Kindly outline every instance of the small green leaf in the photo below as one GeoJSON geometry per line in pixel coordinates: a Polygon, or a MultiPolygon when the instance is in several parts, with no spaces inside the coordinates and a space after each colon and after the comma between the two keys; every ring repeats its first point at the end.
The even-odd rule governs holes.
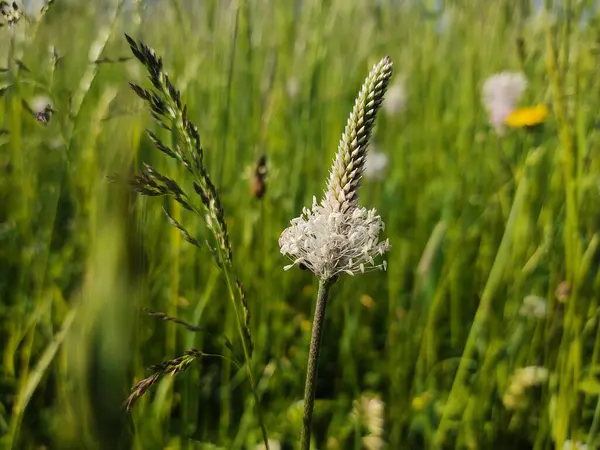
{"type": "Polygon", "coordinates": [[[600,382],[595,378],[591,377],[587,377],[587,378],[579,382],[579,390],[589,395],[600,395],[600,382]]]}

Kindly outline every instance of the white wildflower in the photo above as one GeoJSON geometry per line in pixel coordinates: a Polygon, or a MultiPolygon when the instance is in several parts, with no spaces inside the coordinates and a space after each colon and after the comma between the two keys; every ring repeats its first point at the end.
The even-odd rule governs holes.
{"type": "Polygon", "coordinates": [[[508,388],[502,398],[503,403],[507,409],[516,409],[520,406],[522,398],[526,390],[532,387],[545,383],[549,377],[549,370],[540,366],[528,366],[526,367],[517,369],[511,378],[511,381],[508,388]]]}
{"type": "Polygon", "coordinates": [[[492,76],[485,81],[482,90],[482,101],[488,113],[490,123],[499,135],[503,134],[505,129],[504,124],[505,119],[514,109],[517,102],[523,93],[527,86],[527,81],[525,77],[522,73],[503,72],[492,76]]]}
{"type": "Polygon", "coordinates": [[[530,317],[542,319],[546,317],[547,313],[547,304],[546,300],[542,297],[537,296],[533,295],[527,295],[523,300],[523,302],[519,311],[519,314],[526,317],[530,317]]]}
{"type": "MultiPolygon", "coordinates": [[[[281,443],[277,440],[272,439],[268,439],[268,445],[270,450],[281,450],[281,443]]],[[[255,446],[255,450],[265,450],[266,448],[264,442],[255,446]]]]}
{"type": "Polygon", "coordinates": [[[381,436],[367,435],[362,438],[362,443],[365,450],[380,450],[384,448],[385,442],[381,436]]]}
{"type": "Polygon", "coordinates": [[[391,247],[388,240],[379,242],[379,234],[384,228],[384,224],[375,209],[369,210],[362,207],[357,207],[348,212],[335,212],[325,201],[320,205],[314,196],[312,209],[304,208],[302,216],[292,220],[291,225],[282,234],[279,240],[282,254],[289,255],[294,262],[284,268],[287,269],[302,264],[320,278],[325,279],[332,278],[342,273],[346,273],[352,275],[386,267],[386,263],[376,264],[373,257],[385,254],[391,247]]]}
{"type": "Polygon", "coordinates": [[[407,98],[404,79],[401,79],[389,88],[385,99],[383,103],[383,108],[388,116],[393,116],[399,114],[405,110],[406,106],[407,98]]]}
{"type": "Polygon", "coordinates": [[[48,106],[53,107],[52,100],[48,96],[44,95],[37,95],[31,99],[29,105],[32,111],[36,113],[42,112],[48,106]]]}
{"type": "Polygon", "coordinates": [[[296,77],[292,76],[287,80],[286,85],[286,93],[289,99],[292,100],[296,98],[300,90],[300,85],[299,81],[296,77]]]}
{"type": "Polygon", "coordinates": [[[576,441],[566,440],[563,445],[563,450],[588,450],[588,446],[578,441],[576,441]]]}
{"type": "Polygon", "coordinates": [[[366,435],[362,437],[362,442],[365,449],[372,450],[378,450],[383,448],[386,442],[383,440],[384,428],[384,419],[385,405],[379,396],[367,395],[362,395],[359,400],[353,400],[353,408],[351,414],[352,419],[363,427],[367,431],[366,435]]]}
{"type": "Polygon", "coordinates": [[[379,181],[383,180],[388,164],[389,159],[387,154],[383,153],[372,147],[369,151],[366,159],[364,171],[363,176],[368,180],[379,181]]]}
{"type": "Polygon", "coordinates": [[[386,262],[376,263],[375,257],[383,254],[391,248],[389,241],[379,241],[379,234],[384,228],[384,223],[375,210],[368,210],[358,204],[358,193],[367,155],[367,148],[377,111],[383,99],[392,71],[392,63],[387,56],[376,64],[367,78],[357,98],[341,139],[330,173],[327,189],[324,197],[319,204],[314,196],[311,210],[305,207],[301,216],[292,220],[289,227],[282,232],[279,241],[281,253],[290,257],[294,262],[285,269],[296,265],[307,268],[322,280],[333,279],[343,272],[352,275],[365,272],[377,268],[386,269],[386,262]]]}

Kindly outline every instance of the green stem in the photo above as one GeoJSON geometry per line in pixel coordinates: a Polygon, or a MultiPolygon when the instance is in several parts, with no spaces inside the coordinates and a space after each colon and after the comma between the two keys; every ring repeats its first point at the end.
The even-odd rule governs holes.
{"type": "Polygon", "coordinates": [[[590,430],[588,434],[587,445],[591,449],[595,443],[600,423],[600,397],[597,401],[597,403],[592,423],[590,430]]]}
{"type": "Polygon", "coordinates": [[[305,386],[303,421],[301,437],[301,450],[310,450],[311,431],[311,427],[316,389],[316,378],[318,366],[318,361],[321,345],[327,302],[328,292],[336,279],[320,279],[317,300],[313,322],[305,386]]]}
{"type": "Polygon", "coordinates": [[[239,314],[239,309],[236,302],[236,297],[235,290],[232,283],[228,265],[223,254],[222,250],[219,251],[222,264],[228,289],[236,317],[236,322],[238,331],[242,344],[244,356],[244,360],[252,393],[255,403],[259,425],[261,429],[262,435],[266,450],[269,450],[268,438],[266,429],[264,423],[261,405],[256,389],[256,384],[252,373],[251,360],[246,340],[242,326],[242,319],[239,314]]]}
{"type": "Polygon", "coordinates": [[[451,425],[451,406],[456,404],[459,396],[464,395],[468,383],[469,367],[474,359],[477,348],[476,344],[487,323],[491,312],[493,298],[503,282],[503,275],[510,262],[510,253],[517,221],[524,208],[531,181],[530,167],[538,164],[542,154],[540,149],[529,154],[525,163],[523,178],[519,182],[515,196],[507,222],[504,233],[482,294],[479,306],[476,312],[458,367],[445,407],[441,415],[439,425],[435,435],[434,449],[442,448],[451,425]]]}

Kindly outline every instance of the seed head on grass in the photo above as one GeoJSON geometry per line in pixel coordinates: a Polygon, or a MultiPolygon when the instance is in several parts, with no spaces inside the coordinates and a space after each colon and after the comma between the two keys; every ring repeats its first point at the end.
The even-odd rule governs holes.
{"type": "MultiPolygon", "coordinates": [[[[135,178],[134,189],[144,195],[171,195],[185,208],[203,217],[222,251],[224,261],[217,260],[217,263],[231,264],[232,254],[223,208],[218,192],[207,171],[203,161],[204,152],[197,127],[188,119],[187,108],[182,102],[180,93],[172,83],[163,66],[162,58],[156,56],[155,51],[141,42],[137,43],[130,37],[125,35],[133,54],[146,68],[152,88],[146,89],[134,83],[130,83],[131,88],[148,105],[151,114],[161,127],[169,131],[176,137],[174,146],[165,145],[156,134],[148,130],[147,135],[155,147],[167,156],[180,162],[193,177],[193,187],[200,200],[201,206],[197,206],[175,183],[146,165],[146,172],[135,178]],[[166,190],[157,191],[156,184],[163,186],[166,190]]],[[[195,241],[187,239],[185,230],[171,221],[183,234],[187,241],[195,245],[195,241]]]]}
{"type": "MultiPolygon", "coordinates": [[[[181,164],[189,173],[193,179],[193,188],[200,201],[190,196],[172,179],[159,173],[147,163],[140,174],[129,180],[134,190],[142,195],[153,196],[169,195],[182,206],[202,218],[216,241],[216,247],[206,242],[215,262],[224,274],[229,294],[235,313],[244,356],[244,364],[254,399],[264,443],[268,447],[268,437],[264,424],[255,382],[251,367],[251,361],[253,345],[250,332],[250,314],[242,286],[233,272],[233,257],[222,203],[216,187],[213,183],[203,162],[204,152],[197,127],[188,119],[187,108],[182,102],[180,92],[175,88],[163,67],[162,59],[156,56],[155,51],[140,41],[136,42],[130,37],[125,35],[134,57],[142,63],[148,73],[152,87],[148,89],[134,83],[130,83],[131,88],[148,106],[151,114],[160,126],[171,133],[171,146],[167,145],[154,133],[146,131],[150,140],[158,150],[181,164]]],[[[195,350],[180,358],[156,367],[153,375],[138,383],[127,402],[127,408],[164,374],[175,374],[184,370],[193,359],[202,354],[195,350]]],[[[189,233],[178,220],[173,217],[165,210],[170,224],[179,230],[186,241],[199,248],[201,243],[189,233]]],[[[164,319],[183,325],[183,321],[165,315],[164,319]]],[[[234,359],[227,359],[237,365],[234,359]]]]}
{"type": "Polygon", "coordinates": [[[168,375],[173,376],[187,369],[191,363],[203,356],[203,353],[193,348],[185,352],[182,356],[181,356],[150,367],[149,370],[153,373],[148,377],[143,379],[136,384],[132,389],[132,391],[125,403],[125,408],[129,411],[137,400],[148,391],[148,389],[159,381],[163,376],[168,375]]]}
{"type": "Polygon", "coordinates": [[[384,224],[375,209],[369,210],[357,204],[361,178],[365,168],[368,146],[377,112],[380,107],[392,73],[392,63],[388,56],[375,65],[366,79],[354,105],[338,147],[337,153],[331,169],[325,197],[319,203],[314,197],[311,209],[305,208],[301,216],[292,220],[290,225],[281,235],[279,241],[281,253],[290,257],[294,262],[285,269],[298,265],[308,268],[320,279],[332,279],[342,273],[353,275],[377,268],[386,269],[386,262],[376,263],[374,258],[387,252],[391,247],[388,240],[379,241],[379,234],[384,228],[384,224]]]}

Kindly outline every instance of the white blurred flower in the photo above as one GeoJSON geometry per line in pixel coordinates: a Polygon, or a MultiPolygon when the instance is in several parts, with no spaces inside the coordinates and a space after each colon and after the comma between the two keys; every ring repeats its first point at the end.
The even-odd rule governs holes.
{"type": "Polygon", "coordinates": [[[353,401],[353,408],[351,414],[352,419],[367,430],[367,434],[361,438],[364,448],[371,450],[378,450],[383,448],[386,442],[383,440],[384,428],[384,421],[385,405],[382,401],[379,396],[367,395],[363,395],[358,399],[353,401]]]}
{"type": "Polygon", "coordinates": [[[296,98],[299,92],[300,88],[300,84],[297,78],[293,76],[287,80],[286,85],[286,93],[289,99],[292,100],[296,98]]]}
{"type": "Polygon", "coordinates": [[[537,296],[533,295],[527,295],[523,300],[523,302],[519,311],[519,314],[526,317],[532,317],[542,319],[546,317],[547,313],[547,304],[546,300],[542,297],[537,296]]]}
{"type": "Polygon", "coordinates": [[[572,441],[568,438],[563,445],[563,450],[587,450],[588,446],[585,444],[581,442],[577,441],[572,441]]]}
{"type": "Polygon", "coordinates": [[[48,106],[52,107],[52,100],[48,96],[44,95],[37,95],[31,99],[29,105],[32,111],[36,113],[42,112],[48,106]]]}
{"type": "MultiPolygon", "coordinates": [[[[281,443],[277,440],[272,439],[268,439],[268,443],[269,447],[270,450],[281,450],[281,443]]],[[[262,443],[258,444],[255,446],[255,450],[266,450],[266,447],[263,441],[262,443]]]]}
{"type": "Polygon", "coordinates": [[[379,181],[383,179],[388,165],[389,158],[385,153],[378,151],[373,145],[367,154],[363,176],[368,180],[379,181]]]}
{"type": "Polygon", "coordinates": [[[545,367],[539,366],[529,366],[517,369],[511,377],[511,381],[508,388],[504,394],[502,399],[504,406],[508,409],[516,409],[520,406],[522,397],[527,389],[545,383],[549,377],[549,371],[545,367]]]}
{"type": "Polygon", "coordinates": [[[364,423],[371,434],[379,435],[383,432],[384,424],[384,404],[378,396],[370,397],[364,395],[361,399],[362,409],[364,413],[364,423]]]}
{"type": "Polygon", "coordinates": [[[407,98],[405,86],[405,80],[401,78],[399,80],[389,87],[385,100],[383,102],[382,106],[384,110],[388,116],[393,116],[403,112],[406,106],[407,98]]]}
{"type": "Polygon", "coordinates": [[[566,440],[563,445],[563,450],[588,450],[588,446],[578,441],[576,441],[566,440]]]}
{"type": "Polygon", "coordinates": [[[503,134],[505,129],[504,124],[505,119],[514,109],[517,102],[523,93],[527,86],[527,81],[525,77],[522,73],[502,72],[489,77],[485,82],[482,89],[482,101],[488,113],[490,123],[499,135],[503,134]]]}
{"type": "Polygon", "coordinates": [[[381,436],[368,435],[362,438],[362,443],[365,450],[379,450],[383,449],[385,445],[385,441],[383,440],[381,436]]]}

